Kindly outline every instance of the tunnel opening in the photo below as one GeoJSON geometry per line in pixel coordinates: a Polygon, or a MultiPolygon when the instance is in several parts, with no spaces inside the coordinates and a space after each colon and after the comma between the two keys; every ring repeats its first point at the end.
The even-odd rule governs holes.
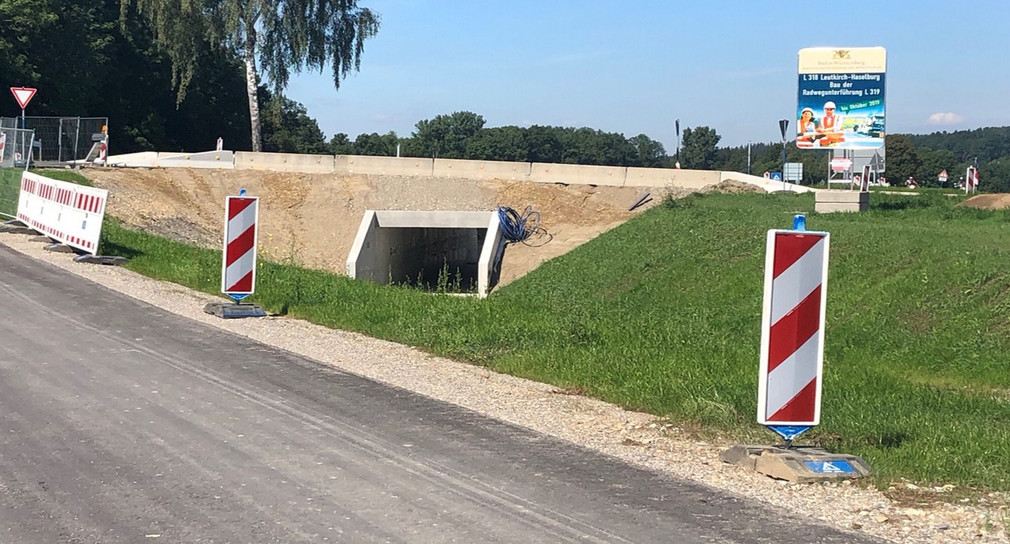
{"type": "Polygon", "coordinates": [[[415,211],[369,210],[364,215],[347,262],[348,276],[381,284],[405,285],[431,292],[486,295],[497,282],[504,245],[498,226],[498,216],[492,212],[468,211],[415,211]]]}

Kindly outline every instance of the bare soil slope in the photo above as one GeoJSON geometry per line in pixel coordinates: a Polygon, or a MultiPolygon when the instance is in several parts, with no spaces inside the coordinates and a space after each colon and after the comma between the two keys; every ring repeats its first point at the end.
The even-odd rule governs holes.
{"type": "Polygon", "coordinates": [[[996,210],[1010,208],[1010,194],[1000,193],[996,194],[982,194],[969,198],[959,205],[981,209],[996,210]]]}
{"type": "MultiPolygon", "coordinates": [[[[174,169],[89,169],[84,172],[97,186],[110,190],[108,212],[130,227],[205,247],[220,247],[223,225],[223,204],[226,196],[238,194],[241,187],[260,198],[260,257],[344,274],[347,257],[365,210],[494,210],[496,205],[510,206],[521,213],[529,205],[541,214],[541,225],[549,235],[530,241],[539,246],[511,245],[503,262],[501,284],[508,283],[556,256],[561,255],[661,201],[672,190],[664,188],[582,186],[494,180],[490,181],[382,176],[349,176],[232,170],[174,169]],[[652,201],[632,212],[627,209],[645,193],[651,192],[652,201]]],[[[728,183],[713,189],[737,192],[759,188],[728,183]]],[[[673,197],[683,196],[687,191],[674,192],[673,197]]]]}

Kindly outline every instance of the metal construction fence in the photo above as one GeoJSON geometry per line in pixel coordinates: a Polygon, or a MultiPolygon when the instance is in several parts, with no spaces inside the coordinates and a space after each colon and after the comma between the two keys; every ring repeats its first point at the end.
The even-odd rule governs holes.
{"type": "Polygon", "coordinates": [[[71,161],[84,161],[95,150],[98,143],[107,139],[108,117],[47,117],[29,116],[24,118],[23,127],[21,117],[0,117],[0,128],[7,129],[23,128],[35,131],[35,142],[32,149],[31,160],[36,166],[54,166],[71,161]]]}
{"type": "Polygon", "coordinates": [[[0,167],[7,167],[5,168],[18,167],[25,168],[33,145],[34,131],[30,130],[10,128],[0,128],[0,167]]]}

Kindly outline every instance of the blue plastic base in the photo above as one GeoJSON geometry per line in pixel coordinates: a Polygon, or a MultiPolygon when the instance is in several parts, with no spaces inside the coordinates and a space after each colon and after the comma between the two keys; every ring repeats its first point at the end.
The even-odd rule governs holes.
{"type": "Polygon", "coordinates": [[[785,441],[790,442],[803,433],[812,428],[812,426],[789,426],[785,425],[781,426],[773,425],[767,425],[766,427],[781,436],[785,441]]]}

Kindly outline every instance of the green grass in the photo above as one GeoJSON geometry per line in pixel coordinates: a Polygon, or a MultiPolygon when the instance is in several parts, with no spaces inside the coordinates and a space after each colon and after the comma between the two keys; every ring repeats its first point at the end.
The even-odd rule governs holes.
{"type": "MultiPolygon", "coordinates": [[[[15,216],[17,211],[21,177],[24,172],[23,168],[0,168],[0,215],[5,215],[11,217],[15,216]]],[[[80,185],[93,186],[90,180],[76,172],[65,169],[30,170],[46,177],[53,179],[75,183],[80,185]]]]}
{"type": "MultiPolygon", "coordinates": [[[[882,487],[901,477],[922,484],[948,483],[988,490],[1010,491],[1010,268],[1010,213],[953,207],[960,199],[929,192],[915,196],[873,194],[871,211],[861,214],[813,214],[813,195],[698,195],[660,205],[565,255],[552,260],[484,300],[431,294],[403,287],[384,287],[278,263],[260,262],[255,301],[271,311],[416,346],[434,353],[568,388],[735,439],[774,438],[755,424],[765,233],[769,228],[789,228],[793,213],[808,213],[808,229],[832,232],[822,424],[799,441],[865,457],[876,471],[875,482],[882,487]]],[[[103,232],[103,252],[131,257],[130,269],[213,293],[219,289],[220,253],[186,246],[124,229],[111,220],[103,232]]]]}
{"type": "Polygon", "coordinates": [[[14,216],[17,210],[21,176],[23,169],[15,168],[0,168],[0,214],[10,217],[14,216]]]}
{"type": "Polygon", "coordinates": [[[47,177],[47,178],[74,183],[80,185],[89,186],[93,186],[93,183],[87,178],[76,171],[69,169],[32,169],[31,172],[47,177]]]}

